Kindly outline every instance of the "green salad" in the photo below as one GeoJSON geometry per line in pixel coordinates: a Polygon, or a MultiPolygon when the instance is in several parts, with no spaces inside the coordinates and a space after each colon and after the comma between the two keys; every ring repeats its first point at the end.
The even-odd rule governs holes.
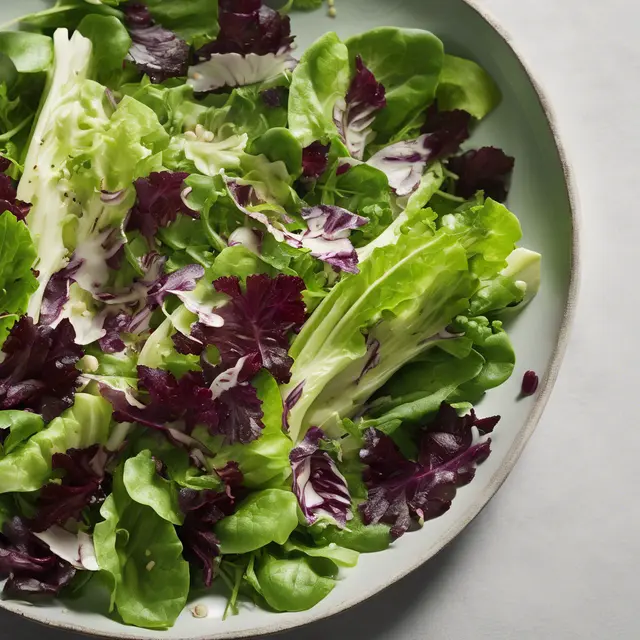
{"type": "MultiPolygon", "coordinates": [[[[227,616],[245,599],[274,612],[308,610],[325,598],[363,553],[379,552],[445,512],[491,452],[490,436],[500,417],[479,417],[473,409],[487,391],[504,383],[514,372],[515,353],[502,323],[533,299],[540,283],[540,255],[520,247],[521,225],[505,204],[515,159],[496,147],[473,148],[471,132],[500,102],[500,90],[476,62],[446,54],[441,41],[429,31],[383,27],[347,39],[328,32],[303,53],[296,51],[289,16],[254,0],[59,0],[53,8],[23,18],[17,31],[0,32],[0,572],[7,599],[75,598],[94,588],[107,594],[104,613],[130,626],[169,629],[186,607],[216,588],[228,593],[227,616]]],[[[534,393],[538,377],[528,372],[522,393],[534,393]]],[[[293,8],[318,7],[320,2],[292,2],[293,8]]]]}

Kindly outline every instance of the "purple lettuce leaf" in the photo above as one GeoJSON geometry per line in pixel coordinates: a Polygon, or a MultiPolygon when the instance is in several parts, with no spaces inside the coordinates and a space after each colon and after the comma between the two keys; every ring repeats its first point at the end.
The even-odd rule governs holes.
{"type": "Polygon", "coordinates": [[[6,597],[23,600],[44,597],[55,597],[69,584],[76,574],[76,570],[68,563],[52,553],[48,546],[37,538],[18,516],[4,524],[0,537],[0,577],[7,578],[3,592],[6,597]]]}
{"type": "Polygon", "coordinates": [[[183,553],[186,560],[201,570],[204,584],[208,587],[212,585],[214,577],[214,559],[219,556],[218,541],[213,531],[214,526],[225,517],[232,514],[235,508],[236,500],[234,493],[243,484],[243,477],[236,463],[231,462],[223,469],[217,472],[226,485],[226,489],[223,493],[212,490],[200,491],[184,488],[179,493],[179,506],[185,517],[183,525],[178,528],[178,534],[183,544],[184,549],[183,553]]]}
{"type": "Polygon", "coordinates": [[[392,144],[380,150],[369,159],[367,164],[382,171],[387,176],[390,186],[399,197],[407,196],[417,189],[431,157],[430,149],[428,145],[428,136],[424,134],[415,140],[404,141],[392,144]]]}
{"type": "Polygon", "coordinates": [[[70,322],[65,319],[55,329],[41,324],[36,325],[31,318],[24,316],[15,324],[2,348],[6,357],[0,364],[0,409],[13,409],[31,411],[41,414],[46,423],[52,420],[73,404],[80,373],[75,364],[84,356],[82,348],[75,344],[75,332],[70,322]]]}
{"type": "Polygon", "coordinates": [[[321,142],[317,141],[303,149],[302,159],[303,173],[303,177],[312,180],[320,178],[326,171],[328,167],[330,145],[323,145],[321,142]]]}
{"type": "Polygon", "coordinates": [[[339,100],[334,109],[334,120],[340,135],[352,157],[361,161],[364,157],[366,146],[374,137],[372,126],[378,112],[386,106],[386,91],[384,86],[377,81],[374,75],[365,65],[361,57],[357,55],[356,62],[356,71],[345,100],[339,100]]]}
{"type": "Polygon", "coordinates": [[[150,239],[154,238],[160,228],[166,227],[177,219],[179,213],[185,214],[195,218],[200,215],[186,205],[182,197],[185,188],[184,181],[189,177],[189,173],[164,171],[151,173],[148,177],[136,180],[135,185],[137,196],[137,201],[131,212],[127,226],[127,230],[139,230],[146,237],[150,239]]]}
{"type": "Polygon", "coordinates": [[[64,454],[54,454],[52,461],[53,472],[65,472],[60,482],[50,482],[41,491],[36,505],[37,511],[36,515],[29,523],[33,532],[45,532],[56,524],[63,527],[71,520],[81,520],[81,515],[86,507],[102,504],[107,497],[102,485],[106,478],[105,467],[110,457],[108,453],[98,445],[82,450],[73,449],[64,454]]]}
{"type": "Polygon", "coordinates": [[[280,383],[288,382],[293,361],[288,354],[290,334],[300,329],[306,318],[305,307],[302,297],[304,282],[298,277],[279,275],[273,279],[266,275],[253,275],[248,277],[245,291],[241,290],[239,278],[233,277],[220,278],[213,283],[216,290],[229,296],[229,302],[216,311],[225,320],[222,327],[214,328],[198,323],[193,327],[192,336],[204,345],[215,345],[219,351],[221,359],[221,367],[226,370],[234,368],[242,358],[248,357],[261,368],[268,369],[280,383]]]}
{"type": "Polygon", "coordinates": [[[223,435],[226,442],[233,444],[239,442],[245,444],[259,438],[263,428],[261,404],[255,388],[245,380],[256,372],[251,364],[251,370],[239,375],[233,385],[224,386],[218,379],[209,385],[202,372],[189,372],[178,380],[170,372],[138,366],[139,388],[147,392],[149,399],[147,404],[131,404],[125,393],[103,385],[100,392],[114,406],[114,420],[121,422],[135,422],[161,432],[176,445],[211,454],[204,445],[189,435],[197,425],[206,427],[212,435],[223,435]],[[217,389],[216,395],[212,389],[217,389]]]}
{"type": "Polygon", "coordinates": [[[123,7],[126,25],[132,40],[132,44],[127,58],[142,72],[148,75],[152,83],[160,83],[170,78],[187,76],[188,64],[190,50],[188,44],[172,32],[155,23],[145,4],[135,2],[127,4],[123,7]]]}
{"type": "Polygon", "coordinates": [[[490,453],[490,439],[473,444],[472,426],[476,426],[483,433],[491,431],[497,422],[496,418],[479,422],[474,413],[459,419],[455,410],[444,404],[435,421],[423,434],[418,461],[414,462],[406,459],[390,437],[372,428],[364,433],[365,444],[359,456],[366,467],[364,478],[368,488],[368,501],[360,506],[364,524],[385,523],[391,525],[391,532],[394,537],[400,537],[410,528],[412,519],[424,521],[438,517],[448,511],[458,489],[473,480],[476,466],[486,460],[490,453]]]}
{"type": "Polygon", "coordinates": [[[70,296],[70,286],[82,266],[82,261],[72,259],[67,266],[53,275],[50,279],[44,291],[39,320],[43,325],[54,325],[63,313],[64,306],[68,303],[70,296]]]}
{"type": "Polygon", "coordinates": [[[472,198],[477,191],[484,191],[485,196],[504,203],[508,194],[508,182],[515,165],[515,159],[505,154],[502,150],[492,147],[485,147],[478,150],[469,151],[460,156],[449,159],[448,169],[460,177],[456,182],[456,194],[464,198],[472,198]]]}
{"type": "Polygon", "coordinates": [[[199,425],[203,425],[214,431],[217,427],[219,422],[218,412],[214,404],[212,394],[200,372],[189,372],[178,380],[167,371],[138,366],[139,388],[149,393],[150,401],[145,410],[151,416],[156,416],[155,420],[166,424],[182,420],[189,432],[199,425]]]}
{"type": "Polygon", "coordinates": [[[339,528],[344,528],[353,515],[351,511],[351,498],[345,478],[338,469],[336,464],[328,453],[320,448],[326,437],[321,429],[313,427],[308,432],[303,442],[291,451],[290,458],[293,474],[293,489],[301,509],[308,523],[312,524],[322,518],[330,518],[339,528]]]}
{"type": "Polygon", "coordinates": [[[457,152],[462,144],[470,137],[469,129],[472,118],[470,114],[463,110],[439,111],[437,103],[433,103],[427,112],[426,120],[421,133],[429,135],[429,144],[433,155],[432,159],[440,159],[451,155],[457,152]]]}
{"type": "Polygon", "coordinates": [[[8,211],[14,215],[18,220],[24,221],[32,206],[17,199],[17,191],[11,178],[3,173],[0,173],[0,214],[8,211]]]}
{"type": "Polygon", "coordinates": [[[290,18],[264,5],[261,0],[219,0],[219,19],[220,31],[216,39],[200,48],[197,53],[199,59],[208,59],[214,54],[223,54],[234,53],[244,55],[253,54],[260,55],[277,54],[283,50],[289,50],[294,39],[291,35],[290,18]]]}
{"type": "Polygon", "coordinates": [[[99,348],[106,354],[111,354],[120,353],[125,350],[126,346],[125,342],[121,339],[121,334],[127,331],[132,317],[123,312],[108,315],[103,326],[105,334],[99,341],[99,348]]]}

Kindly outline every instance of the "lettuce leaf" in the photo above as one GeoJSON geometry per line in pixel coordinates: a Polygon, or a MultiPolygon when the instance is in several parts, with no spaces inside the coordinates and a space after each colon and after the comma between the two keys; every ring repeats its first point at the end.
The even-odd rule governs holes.
{"type": "Polygon", "coordinates": [[[468,307],[469,299],[477,289],[479,279],[499,273],[521,235],[519,223],[513,214],[496,202],[488,200],[486,204],[444,217],[440,228],[434,236],[421,233],[419,225],[415,225],[385,246],[377,247],[362,264],[360,275],[347,277],[340,281],[307,322],[293,344],[291,354],[295,361],[291,382],[282,389],[284,398],[299,385],[303,386],[302,396],[289,413],[290,435],[297,442],[311,425],[318,425],[331,432],[331,422],[340,429],[335,420],[351,416],[402,366],[437,343],[448,324],[468,307]]]}
{"type": "Polygon", "coordinates": [[[379,135],[380,140],[386,141],[409,123],[434,100],[444,60],[443,43],[434,35],[424,30],[381,27],[348,39],[346,42],[352,62],[359,55],[375,77],[386,89],[386,107],[381,110],[376,117],[373,128],[379,135]]]}
{"type": "Polygon", "coordinates": [[[350,71],[348,61],[348,50],[335,33],[327,33],[307,49],[293,73],[289,98],[289,129],[300,142],[302,146],[306,147],[319,140],[325,142],[330,138],[338,134],[333,118],[334,109],[337,101],[344,98],[348,92],[350,81],[350,71]]]}
{"type": "Polygon", "coordinates": [[[101,510],[104,521],[95,526],[94,541],[98,564],[109,580],[111,593],[111,609],[116,608],[119,616],[127,624],[153,629],[167,629],[173,625],[185,606],[189,590],[190,573],[188,564],[182,557],[183,548],[173,524],[160,517],[153,509],[135,502],[127,491],[123,478],[123,472],[120,468],[114,475],[113,494],[108,497],[101,510]]]}
{"type": "Polygon", "coordinates": [[[48,426],[0,460],[0,493],[18,492],[22,493],[39,490],[49,479],[52,469],[52,458],[57,453],[64,453],[71,449],[85,449],[95,444],[106,444],[109,437],[111,422],[111,408],[108,402],[99,397],[85,394],[76,394],[75,405],[53,421],[48,426]]]}
{"type": "Polygon", "coordinates": [[[31,294],[35,292],[38,286],[37,281],[31,269],[36,257],[36,252],[29,232],[26,226],[11,213],[7,211],[0,215],[0,346],[3,344],[10,328],[15,322],[26,310],[31,294]]]}
{"type": "Polygon", "coordinates": [[[480,121],[494,110],[501,101],[501,93],[495,82],[485,70],[473,61],[450,55],[445,55],[439,83],[437,89],[437,99],[439,108],[444,111],[464,110],[480,121]]]}

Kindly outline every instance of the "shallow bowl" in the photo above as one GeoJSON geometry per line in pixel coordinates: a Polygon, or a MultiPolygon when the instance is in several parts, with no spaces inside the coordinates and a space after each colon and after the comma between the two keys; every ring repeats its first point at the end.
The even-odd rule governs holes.
{"type": "MultiPolygon", "coordinates": [[[[563,354],[576,297],[578,274],[578,242],[576,204],[571,177],[549,106],[536,80],[515,52],[506,33],[469,0],[337,0],[338,18],[332,20],[322,11],[294,15],[293,22],[301,49],[331,29],[344,38],[375,27],[386,25],[429,29],[443,39],[448,52],[475,59],[493,75],[505,95],[501,106],[479,127],[472,141],[473,147],[488,144],[505,149],[517,162],[508,206],[520,217],[524,231],[524,245],[543,254],[543,286],[538,296],[509,328],[519,357],[515,374],[507,384],[489,394],[480,408],[483,415],[502,414],[502,421],[493,438],[493,453],[471,484],[460,491],[450,511],[441,518],[427,523],[421,531],[403,537],[386,552],[362,556],[358,568],[348,571],[329,597],[308,613],[274,614],[247,606],[237,616],[221,621],[225,598],[217,594],[197,601],[209,608],[209,618],[197,619],[186,609],[173,629],[162,633],[126,627],[105,616],[100,605],[89,600],[63,605],[33,606],[0,600],[2,607],[34,621],[87,634],[123,639],[164,638],[168,640],[207,640],[258,636],[300,626],[343,611],[376,594],[423,564],[459,534],[489,501],[510,473],[533,432],[552,389],[563,354]],[[537,396],[518,400],[522,374],[532,368],[543,379],[537,396]]],[[[41,0],[0,3],[0,22],[48,6],[41,0]]]]}

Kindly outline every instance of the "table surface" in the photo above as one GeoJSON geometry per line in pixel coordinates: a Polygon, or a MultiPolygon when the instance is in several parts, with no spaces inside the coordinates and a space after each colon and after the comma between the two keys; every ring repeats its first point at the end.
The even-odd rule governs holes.
{"type": "MultiPolygon", "coordinates": [[[[638,253],[634,242],[640,237],[640,216],[635,189],[640,183],[637,165],[640,154],[640,40],[637,36],[640,3],[618,0],[602,3],[584,0],[479,0],[509,31],[550,96],[576,174],[582,205],[583,280],[577,317],[562,372],[540,425],[514,472],[492,502],[451,546],[410,577],[351,611],[305,629],[279,635],[278,640],[342,638],[376,640],[459,640],[464,638],[500,640],[582,640],[610,638],[635,640],[640,637],[640,583],[635,572],[640,552],[640,504],[636,466],[640,452],[640,430],[634,405],[638,395],[640,338],[634,323],[640,307],[638,253]]],[[[72,634],[44,629],[0,612],[0,629],[8,629],[13,640],[73,640],[72,634]]]]}

